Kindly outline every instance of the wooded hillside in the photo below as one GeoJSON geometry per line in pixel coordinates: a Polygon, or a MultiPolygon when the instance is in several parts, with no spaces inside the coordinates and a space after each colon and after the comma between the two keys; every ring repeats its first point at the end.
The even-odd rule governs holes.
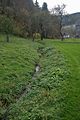
{"type": "Polygon", "coordinates": [[[64,4],[60,6],[61,5],[59,5],[51,11],[48,10],[48,6],[46,2],[43,2],[43,4],[41,8],[39,5],[38,0],[35,0],[35,3],[33,3],[33,0],[0,0],[0,32],[5,32],[5,29],[4,24],[11,27],[9,28],[13,28],[12,30],[10,29],[8,30],[9,27],[6,27],[7,34],[11,34],[12,31],[12,34],[21,36],[22,37],[32,37],[34,41],[33,35],[34,37],[35,35],[41,37],[41,39],[46,38],[63,38],[64,32],[62,34],[62,27],[67,25],[74,24],[75,24],[76,20],[80,19],[79,14],[66,15],[65,17],[64,12],[65,6],[64,4]],[[14,21],[13,22],[9,22],[10,21],[14,21]],[[8,20],[5,19],[8,18],[8,20]],[[12,26],[9,25],[12,24],[12,26]],[[9,21],[7,22],[5,21],[9,21]],[[62,14],[59,14],[60,13],[62,14]]]}
{"type": "Polygon", "coordinates": [[[29,10],[31,10],[34,6],[33,1],[31,0],[0,0],[0,6],[7,7],[5,6],[9,7],[13,7],[14,9],[14,7],[18,9],[24,9],[22,8],[29,10]]]}
{"type": "Polygon", "coordinates": [[[63,24],[66,25],[72,25],[76,23],[78,21],[80,21],[80,12],[76,12],[78,13],[75,13],[64,16],[63,20],[63,24]]]}

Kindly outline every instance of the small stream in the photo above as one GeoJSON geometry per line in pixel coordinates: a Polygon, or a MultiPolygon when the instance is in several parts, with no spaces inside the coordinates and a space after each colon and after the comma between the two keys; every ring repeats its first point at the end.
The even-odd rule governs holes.
{"type": "Polygon", "coordinates": [[[35,70],[36,73],[40,71],[40,65],[37,64],[35,70]]]}
{"type": "Polygon", "coordinates": [[[35,66],[35,72],[32,78],[34,81],[36,77],[36,76],[40,71],[40,66],[41,65],[37,64],[35,66]]]}

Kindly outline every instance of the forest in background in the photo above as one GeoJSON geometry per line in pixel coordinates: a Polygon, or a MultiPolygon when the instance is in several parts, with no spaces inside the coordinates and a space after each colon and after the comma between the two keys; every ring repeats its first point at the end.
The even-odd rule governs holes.
{"type": "Polygon", "coordinates": [[[58,18],[55,14],[53,8],[52,11],[50,11],[48,10],[48,6],[46,2],[43,2],[42,8],[41,6],[40,8],[38,1],[36,0],[34,4],[32,0],[0,0],[0,31],[4,33],[5,32],[7,34],[11,34],[18,35],[22,37],[32,37],[34,33],[35,34],[39,37],[40,35],[45,38],[59,38],[60,36],[60,32],[59,32],[61,28],[59,19],[58,18]]]}
{"type": "Polygon", "coordinates": [[[43,2],[42,8],[41,6],[40,8],[38,1],[36,0],[34,4],[32,0],[0,0],[0,32],[2,33],[6,33],[7,35],[7,41],[9,41],[8,34],[12,34],[17,35],[23,37],[33,37],[33,41],[34,40],[34,36],[39,37],[41,37],[41,39],[46,38],[61,38],[61,40],[64,33],[62,33],[62,27],[65,26],[75,24],[78,19],[79,21],[80,15],[79,13],[77,13],[69,15],[68,14],[66,15],[63,13],[65,12],[64,10],[66,6],[64,4],[61,6],[58,5],[56,8],[58,9],[53,8],[51,11],[49,11],[48,6],[46,2],[43,2]]]}

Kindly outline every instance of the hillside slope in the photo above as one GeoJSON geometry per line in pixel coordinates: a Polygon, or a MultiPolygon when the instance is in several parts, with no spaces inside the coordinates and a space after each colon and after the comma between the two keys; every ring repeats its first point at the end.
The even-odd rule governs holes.
{"type": "Polygon", "coordinates": [[[64,110],[65,101],[64,101],[67,94],[66,93],[66,84],[67,84],[66,80],[69,74],[68,73],[66,62],[63,55],[53,47],[48,46],[46,47],[44,42],[33,42],[29,40],[14,37],[12,41],[10,43],[6,43],[2,41],[0,45],[0,58],[1,56],[0,63],[1,68],[0,73],[0,119],[3,120],[30,120],[47,120],[60,119],[62,114],[64,110]],[[36,74],[34,76],[35,65],[39,64],[40,67],[40,71],[36,74]]]}
{"type": "Polygon", "coordinates": [[[34,6],[33,1],[31,0],[0,0],[0,6],[3,6],[3,8],[8,7],[9,7],[19,10],[19,9],[23,9],[32,10],[34,6]]]}
{"type": "Polygon", "coordinates": [[[77,21],[80,21],[80,12],[76,13],[75,13],[67,15],[63,17],[63,23],[66,27],[66,25],[71,25],[76,24],[77,21]]]}
{"type": "Polygon", "coordinates": [[[39,45],[37,42],[37,44],[25,39],[15,37],[11,37],[10,40],[11,40],[10,43],[7,43],[4,41],[5,39],[6,38],[0,35],[0,118],[10,104],[15,102],[21,95],[25,91],[26,87],[26,85],[28,85],[31,80],[35,70],[35,66],[37,61],[39,60],[39,56],[37,52],[37,50],[39,45]]]}

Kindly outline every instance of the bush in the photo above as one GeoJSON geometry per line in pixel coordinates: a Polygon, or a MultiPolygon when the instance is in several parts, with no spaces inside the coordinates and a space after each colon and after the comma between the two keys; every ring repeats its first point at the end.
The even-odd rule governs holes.
{"type": "Polygon", "coordinates": [[[8,18],[7,16],[0,16],[0,32],[2,33],[11,34],[13,30],[13,22],[12,18],[8,18]]]}
{"type": "Polygon", "coordinates": [[[41,38],[41,37],[40,33],[34,33],[33,36],[36,40],[37,39],[41,38]]]}

